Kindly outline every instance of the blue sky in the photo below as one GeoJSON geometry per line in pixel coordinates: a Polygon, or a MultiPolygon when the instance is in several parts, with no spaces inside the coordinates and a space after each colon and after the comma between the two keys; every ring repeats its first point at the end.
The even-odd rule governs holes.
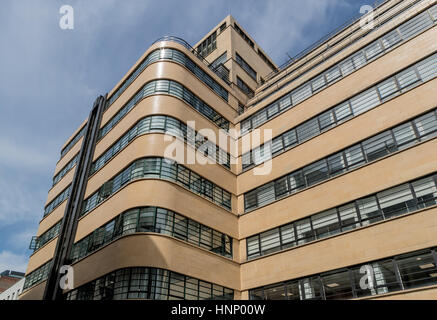
{"type": "Polygon", "coordinates": [[[358,15],[361,5],[373,3],[365,0],[226,0],[222,1],[198,0],[92,0],[2,0],[2,9],[0,13],[0,85],[0,272],[6,269],[25,271],[30,253],[28,247],[31,237],[36,233],[55,167],[60,155],[60,149],[64,142],[87,116],[96,97],[109,91],[157,38],[166,35],[180,36],[192,45],[230,13],[276,63],[281,65],[286,59],[288,54],[292,56],[351,18],[358,15]],[[62,30],[59,26],[59,10],[62,5],[71,5],[74,10],[74,30],[62,30]]]}

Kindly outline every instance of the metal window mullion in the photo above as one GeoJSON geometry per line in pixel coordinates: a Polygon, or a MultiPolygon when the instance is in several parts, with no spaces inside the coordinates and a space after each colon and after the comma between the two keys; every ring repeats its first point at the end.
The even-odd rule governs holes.
{"type": "MultiPolygon", "coordinates": [[[[388,131],[390,131],[390,134],[393,140],[393,142],[396,148],[396,151],[399,150],[399,144],[398,144],[395,136],[394,133],[393,129],[389,129],[388,131]]],[[[387,145],[386,143],[386,147],[389,154],[391,153],[387,146],[387,145]]]]}
{"type": "MultiPolygon", "coordinates": [[[[421,140],[421,136],[419,131],[416,125],[414,120],[410,121],[410,122],[416,137],[416,140],[419,142],[421,140]]],[[[437,119],[437,112],[435,109],[434,112],[437,119]]]]}
{"type": "Polygon", "coordinates": [[[360,212],[357,202],[357,200],[356,200],[354,201],[353,201],[356,212],[359,222],[360,226],[363,226],[360,212]]]}
{"type": "Polygon", "coordinates": [[[383,218],[383,220],[386,220],[385,216],[382,209],[381,208],[378,196],[377,195],[376,193],[375,195],[376,203],[379,211],[380,211],[381,214],[383,218]]]}
{"type": "Polygon", "coordinates": [[[403,283],[402,278],[400,273],[398,264],[395,258],[393,258],[392,262],[394,267],[395,273],[396,278],[401,288],[401,290],[405,290],[404,284],[403,283]]]}
{"type": "Polygon", "coordinates": [[[318,276],[317,277],[318,281],[319,279],[321,290],[323,300],[327,300],[326,298],[326,294],[324,284],[322,279],[320,275],[318,276]]]}
{"type": "Polygon", "coordinates": [[[366,153],[364,147],[363,143],[361,143],[363,142],[359,143],[361,151],[362,151],[363,157],[365,162],[363,163],[368,163],[369,161],[366,153]]]}
{"type": "Polygon", "coordinates": [[[418,210],[419,203],[417,197],[416,192],[414,190],[412,183],[408,182],[408,185],[410,190],[413,197],[414,202],[416,206],[416,209],[414,210],[418,210]]]}
{"type": "Polygon", "coordinates": [[[355,276],[352,270],[353,269],[348,268],[348,270],[350,282],[351,287],[352,291],[353,298],[357,298],[358,296],[356,291],[355,282],[355,276]]]}

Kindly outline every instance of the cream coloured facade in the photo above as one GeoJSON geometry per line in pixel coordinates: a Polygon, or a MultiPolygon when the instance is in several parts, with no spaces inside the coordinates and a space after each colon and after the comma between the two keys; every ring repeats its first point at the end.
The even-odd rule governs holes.
{"type": "Polygon", "coordinates": [[[437,102],[435,95],[437,84],[437,0],[388,0],[375,9],[375,29],[363,30],[358,20],[315,45],[285,65],[278,67],[232,16],[226,17],[192,48],[180,38],[166,37],[156,41],[108,94],[97,99],[90,114],[63,146],[38,232],[31,245],[34,251],[29,260],[21,299],[429,299],[437,299],[437,102]],[[74,288],[59,290],[60,269],[64,265],[73,266],[74,288]],[[165,160],[171,145],[183,151],[184,157],[172,163],[165,160]],[[271,152],[271,171],[263,175],[256,175],[271,152]],[[223,144],[206,137],[204,129],[224,138],[223,144]],[[169,131],[176,132],[177,140],[164,139],[169,131]],[[196,152],[198,161],[190,162],[188,156],[196,152]],[[190,132],[201,136],[198,141],[193,140],[190,132]]]}

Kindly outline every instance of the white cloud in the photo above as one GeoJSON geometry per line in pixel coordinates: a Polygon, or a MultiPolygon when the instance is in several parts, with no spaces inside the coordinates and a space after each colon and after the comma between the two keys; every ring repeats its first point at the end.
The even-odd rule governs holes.
{"type": "Polygon", "coordinates": [[[28,257],[25,255],[21,255],[13,253],[9,251],[4,250],[0,252],[0,272],[4,271],[5,270],[12,270],[21,272],[25,272],[28,262],[28,257]]]}

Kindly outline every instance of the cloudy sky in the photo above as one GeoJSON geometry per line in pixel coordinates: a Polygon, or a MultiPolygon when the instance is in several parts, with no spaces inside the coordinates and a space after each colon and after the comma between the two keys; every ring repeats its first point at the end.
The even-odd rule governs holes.
{"type": "Polygon", "coordinates": [[[150,45],[158,38],[165,35],[178,36],[193,44],[230,13],[272,58],[278,64],[284,63],[288,55],[292,56],[359,13],[361,5],[372,4],[374,0],[222,0],[87,0],[2,0],[2,8],[0,12],[0,84],[0,272],[8,268],[25,272],[30,252],[28,248],[31,237],[36,234],[56,163],[60,156],[60,148],[65,141],[87,116],[96,97],[109,91],[150,45]],[[71,5],[74,10],[74,30],[62,30],[59,26],[61,5],[71,5]]]}

